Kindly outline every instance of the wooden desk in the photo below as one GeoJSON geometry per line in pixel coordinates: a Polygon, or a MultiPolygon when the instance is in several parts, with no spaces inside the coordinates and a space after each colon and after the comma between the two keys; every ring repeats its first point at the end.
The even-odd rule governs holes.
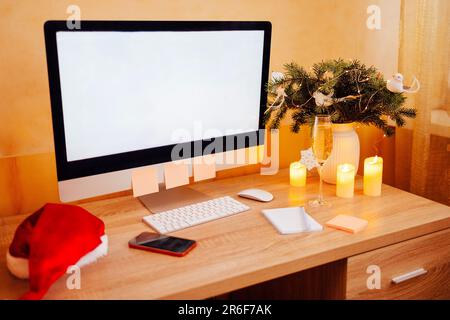
{"type": "MultiPolygon", "coordinates": [[[[45,298],[52,299],[156,299],[178,298],[199,299],[213,297],[264,282],[278,278],[290,282],[289,274],[298,274],[299,285],[314,287],[325,280],[335,293],[318,295],[312,297],[345,298],[347,265],[347,258],[446,229],[450,228],[450,211],[448,207],[383,184],[382,197],[362,196],[362,179],[357,177],[355,197],[351,199],[335,198],[335,186],[324,185],[325,197],[333,204],[330,209],[311,208],[307,211],[322,225],[337,214],[348,214],[366,219],[370,222],[366,230],[354,235],[325,227],[323,232],[293,235],[279,235],[261,214],[261,209],[301,205],[318,194],[317,178],[309,178],[305,189],[290,187],[287,169],[274,176],[249,175],[195,184],[189,187],[211,196],[234,195],[240,190],[251,187],[264,189],[274,194],[275,199],[267,204],[239,199],[251,207],[250,211],[173,233],[173,235],[198,240],[198,247],[185,257],[181,258],[129,249],[127,245],[128,240],[141,232],[151,230],[140,219],[148,213],[137,199],[127,196],[87,203],[82,206],[104,220],[110,243],[110,254],[96,263],[81,269],[81,290],[69,290],[65,288],[66,276],[62,277],[49,291],[45,298]],[[311,277],[316,277],[320,282],[309,281],[308,271],[311,277]]],[[[0,254],[0,298],[16,298],[27,289],[27,282],[16,279],[8,273],[5,264],[5,254],[0,254]]],[[[6,251],[16,227],[25,216],[6,217],[0,219],[0,252],[6,251]]],[[[241,291],[227,297],[251,297],[241,291]]]]}

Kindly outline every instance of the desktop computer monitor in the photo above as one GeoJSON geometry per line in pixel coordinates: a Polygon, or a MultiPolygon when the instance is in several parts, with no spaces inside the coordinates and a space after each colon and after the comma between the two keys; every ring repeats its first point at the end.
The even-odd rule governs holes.
{"type": "Polygon", "coordinates": [[[263,136],[259,133],[263,127],[262,119],[266,105],[265,85],[268,79],[271,27],[270,22],[102,21],[80,21],[80,29],[72,28],[64,21],[49,21],[44,25],[59,192],[61,201],[71,201],[129,189],[131,185],[131,172],[134,168],[165,163],[173,160],[174,150],[181,146],[178,157],[188,159],[198,156],[215,140],[217,147],[211,153],[227,152],[264,144],[263,136]],[[256,139],[247,139],[248,134],[255,134],[256,139]],[[245,141],[230,144],[224,141],[245,141]]]}

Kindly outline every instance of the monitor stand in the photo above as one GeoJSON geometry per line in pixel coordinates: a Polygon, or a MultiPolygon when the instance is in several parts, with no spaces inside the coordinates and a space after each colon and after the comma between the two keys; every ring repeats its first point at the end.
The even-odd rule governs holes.
{"type": "Polygon", "coordinates": [[[192,189],[186,186],[179,187],[166,190],[164,190],[164,187],[160,187],[163,191],[142,196],[138,197],[144,206],[152,213],[156,213],[177,208],[191,204],[209,200],[212,198],[205,194],[198,191],[192,189]]]}

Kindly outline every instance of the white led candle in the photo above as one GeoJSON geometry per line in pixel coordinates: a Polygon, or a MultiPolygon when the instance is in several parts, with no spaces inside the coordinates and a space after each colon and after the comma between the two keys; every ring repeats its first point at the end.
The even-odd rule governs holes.
{"type": "Polygon", "coordinates": [[[374,196],[380,196],[381,194],[382,177],[383,165],[383,158],[376,156],[374,157],[370,157],[365,159],[364,164],[364,179],[363,177],[364,193],[365,195],[374,196]]]}
{"type": "Polygon", "coordinates": [[[354,165],[346,163],[347,164],[341,164],[337,166],[336,189],[336,194],[338,197],[349,198],[353,197],[354,193],[354,187],[355,169],[354,165]]]}
{"type": "Polygon", "coordinates": [[[306,166],[302,164],[299,162],[294,162],[290,164],[290,185],[298,187],[302,187],[306,185],[306,177],[307,173],[306,170],[306,166]]]}

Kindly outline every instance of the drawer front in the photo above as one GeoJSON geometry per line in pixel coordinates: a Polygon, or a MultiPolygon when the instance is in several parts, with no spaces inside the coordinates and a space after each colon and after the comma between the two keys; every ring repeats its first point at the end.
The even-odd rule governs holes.
{"type": "Polygon", "coordinates": [[[347,280],[347,299],[450,299],[450,229],[441,231],[358,255],[348,259],[347,280]],[[379,274],[380,281],[376,281],[379,274]]]}

